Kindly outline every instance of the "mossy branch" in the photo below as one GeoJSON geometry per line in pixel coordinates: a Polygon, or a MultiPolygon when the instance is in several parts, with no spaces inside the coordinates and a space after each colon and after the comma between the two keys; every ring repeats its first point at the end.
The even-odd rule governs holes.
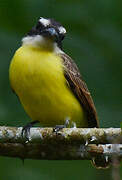
{"type": "Polygon", "coordinates": [[[106,156],[111,159],[115,154],[121,161],[122,157],[122,148],[121,129],[119,128],[108,128],[104,129],[90,128],[65,128],[60,131],[57,133],[53,132],[53,128],[31,128],[30,131],[29,141],[21,136],[22,128],[10,127],[0,127],[0,156],[16,157],[24,159],[30,158],[31,159],[36,159],[61,160],[65,160],[69,159],[69,160],[92,159],[95,157],[100,156],[98,155],[106,156]]]}

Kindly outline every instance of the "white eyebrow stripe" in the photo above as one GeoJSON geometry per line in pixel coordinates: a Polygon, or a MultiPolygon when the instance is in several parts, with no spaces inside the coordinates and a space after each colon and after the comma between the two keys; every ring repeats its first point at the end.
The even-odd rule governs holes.
{"type": "Polygon", "coordinates": [[[50,20],[40,17],[39,22],[43,24],[45,27],[49,25],[50,25],[50,20]]]}
{"type": "Polygon", "coordinates": [[[57,29],[59,29],[59,33],[61,34],[65,34],[66,33],[66,29],[62,26],[61,26],[57,29]]]}

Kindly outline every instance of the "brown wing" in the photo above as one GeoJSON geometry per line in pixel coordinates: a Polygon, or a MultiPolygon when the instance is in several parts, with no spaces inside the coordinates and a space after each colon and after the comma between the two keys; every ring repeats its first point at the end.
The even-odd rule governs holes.
{"type": "Polygon", "coordinates": [[[85,82],[83,81],[79,71],[78,68],[74,62],[69,56],[64,53],[61,53],[60,56],[63,60],[64,66],[65,77],[68,82],[69,85],[71,90],[74,94],[86,112],[88,121],[88,127],[92,128],[93,127],[99,127],[99,122],[97,116],[96,110],[92,98],[85,82]]]}

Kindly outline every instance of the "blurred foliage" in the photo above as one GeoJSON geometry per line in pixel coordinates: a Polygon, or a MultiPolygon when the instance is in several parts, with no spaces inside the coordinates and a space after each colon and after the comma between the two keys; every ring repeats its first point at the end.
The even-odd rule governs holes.
{"type": "MultiPolygon", "coordinates": [[[[21,44],[21,39],[37,21],[40,16],[45,17],[51,17],[62,23],[67,28],[67,35],[64,41],[64,50],[76,61],[93,97],[99,116],[101,127],[120,127],[120,123],[122,120],[122,94],[121,96],[122,88],[122,12],[121,14],[122,0],[99,0],[79,0],[75,1],[71,0],[34,0],[36,1],[28,0],[0,0],[0,55],[1,59],[0,64],[0,125],[23,126],[30,120],[24,111],[15,95],[12,94],[9,83],[8,76],[8,70],[10,61],[15,51],[21,44]]],[[[91,166],[90,162],[84,161],[46,161],[26,160],[24,166],[21,161],[17,159],[5,158],[0,158],[0,179],[18,179],[23,180],[27,178],[32,179],[67,179],[72,180],[81,178],[87,180],[91,178],[95,180],[104,178],[108,180],[111,179],[111,169],[102,171],[103,170],[96,170],[91,166]]]]}

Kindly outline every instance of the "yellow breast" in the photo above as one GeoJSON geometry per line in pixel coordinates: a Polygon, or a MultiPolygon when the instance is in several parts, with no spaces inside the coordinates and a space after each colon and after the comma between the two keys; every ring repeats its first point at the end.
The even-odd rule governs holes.
{"type": "Polygon", "coordinates": [[[29,46],[23,46],[17,50],[12,60],[9,73],[11,86],[18,96],[24,108],[27,113],[33,120],[39,120],[42,126],[54,126],[60,124],[64,124],[66,118],[69,118],[71,122],[76,122],[77,126],[79,127],[87,126],[86,119],[82,108],[77,100],[73,94],[68,87],[63,73],[62,59],[56,55],[52,52],[43,50],[29,46]]]}

